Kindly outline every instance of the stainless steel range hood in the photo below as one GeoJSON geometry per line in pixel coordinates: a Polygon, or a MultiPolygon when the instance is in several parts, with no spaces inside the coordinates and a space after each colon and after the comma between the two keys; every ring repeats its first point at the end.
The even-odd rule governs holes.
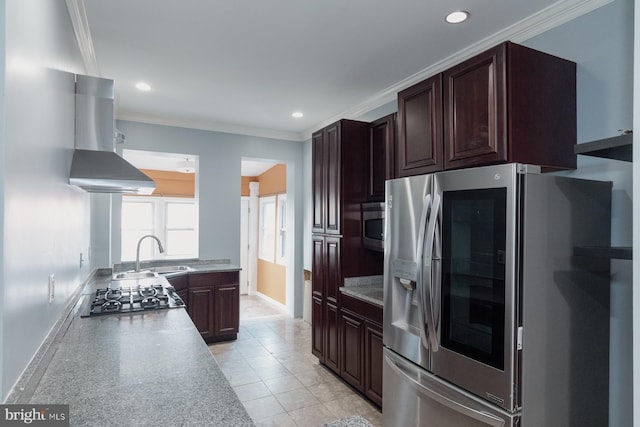
{"type": "Polygon", "coordinates": [[[69,183],[90,192],[109,193],[144,194],[151,194],[155,188],[154,181],[118,155],[115,150],[114,82],[111,80],[82,75],[76,75],[76,87],[75,148],[70,172],[69,183]]]}

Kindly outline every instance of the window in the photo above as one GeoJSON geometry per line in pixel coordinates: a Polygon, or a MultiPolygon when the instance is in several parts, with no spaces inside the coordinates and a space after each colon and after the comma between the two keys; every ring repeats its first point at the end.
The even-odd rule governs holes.
{"type": "Polygon", "coordinates": [[[195,200],[175,198],[123,196],[122,209],[121,250],[121,261],[130,261],[135,260],[136,256],[137,243],[142,236],[149,234],[157,236],[162,242],[165,252],[161,254],[156,243],[153,239],[145,239],[141,245],[140,254],[140,260],[171,258],[198,258],[198,227],[197,206],[195,200]]]}
{"type": "Polygon", "coordinates": [[[275,196],[260,197],[259,232],[259,258],[269,262],[285,265],[286,261],[286,194],[279,194],[275,196]]]}
{"type": "Polygon", "coordinates": [[[259,244],[259,258],[273,263],[275,259],[276,217],[276,196],[260,197],[260,208],[259,221],[260,225],[259,244]]]}
{"type": "MultiPolygon", "coordinates": [[[[135,260],[137,244],[141,237],[148,234],[154,234],[155,203],[147,199],[134,202],[125,202],[123,196],[122,210],[121,247],[121,260],[135,260]]],[[[150,259],[154,257],[156,250],[146,241],[147,245],[141,246],[140,255],[140,259],[150,259]]]]}
{"type": "Polygon", "coordinates": [[[278,208],[277,226],[278,236],[276,248],[276,263],[283,265],[287,264],[286,263],[286,194],[278,194],[277,197],[277,210],[278,208]]]}
{"type": "Polygon", "coordinates": [[[165,230],[166,234],[165,236],[167,257],[187,257],[197,253],[197,249],[198,243],[196,229],[196,221],[197,215],[195,203],[175,202],[166,201],[165,230]]]}

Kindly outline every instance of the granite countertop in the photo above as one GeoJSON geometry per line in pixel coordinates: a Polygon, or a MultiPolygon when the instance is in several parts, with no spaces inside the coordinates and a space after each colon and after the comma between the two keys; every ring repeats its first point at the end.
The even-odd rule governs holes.
{"type": "Polygon", "coordinates": [[[344,278],[344,286],[340,287],[340,291],[343,293],[374,304],[383,307],[383,276],[366,276],[362,277],[344,278]]]}
{"type": "MultiPolygon", "coordinates": [[[[88,295],[84,291],[74,309],[69,327],[56,345],[55,352],[28,402],[36,404],[70,404],[70,425],[120,426],[124,424],[142,426],[175,425],[189,426],[216,425],[250,426],[254,424],[225,377],[185,310],[178,308],[131,314],[115,314],[86,318],[80,318],[81,306],[88,295]]],[[[94,287],[109,281],[109,276],[97,276],[87,287],[94,287]]]]}

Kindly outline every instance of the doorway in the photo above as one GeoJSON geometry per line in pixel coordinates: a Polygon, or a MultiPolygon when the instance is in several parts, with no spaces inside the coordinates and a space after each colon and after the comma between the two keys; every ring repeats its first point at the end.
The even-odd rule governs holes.
{"type": "Polygon", "coordinates": [[[287,279],[286,244],[287,240],[286,165],[273,160],[255,159],[242,159],[241,228],[241,268],[246,272],[246,280],[243,276],[240,281],[245,281],[247,293],[263,298],[280,307],[283,311],[287,311],[287,279]],[[248,242],[245,246],[245,236],[248,242]]]}

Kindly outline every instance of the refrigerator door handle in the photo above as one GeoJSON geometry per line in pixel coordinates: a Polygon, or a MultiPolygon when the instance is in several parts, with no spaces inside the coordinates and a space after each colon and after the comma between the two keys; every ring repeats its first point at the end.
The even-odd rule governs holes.
{"type": "Polygon", "coordinates": [[[426,253],[424,257],[423,268],[424,272],[422,273],[423,279],[422,281],[424,289],[422,306],[426,307],[427,319],[427,324],[432,351],[437,352],[439,348],[439,341],[436,335],[436,319],[434,315],[433,296],[433,282],[432,278],[433,264],[433,252],[436,235],[436,225],[438,222],[440,203],[440,197],[437,193],[433,198],[433,202],[431,208],[431,212],[426,232],[426,253]]]}
{"type": "MultiPolygon", "coordinates": [[[[416,284],[417,295],[420,306],[420,317],[421,325],[420,330],[421,342],[425,349],[429,349],[429,343],[426,329],[428,324],[426,317],[426,308],[424,304],[425,298],[424,294],[425,290],[423,274],[423,268],[418,268],[416,284]]],[[[420,217],[416,255],[416,262],[421,266],[423,257],[425,232],[427,227],[427,220],[429,211],[431,207],[431,195],[427,194],[424,199],[424,206],[420,217]]]]}
{"type": "Polygon", "coordinates": [[[442,268],[441,227],[441,218],[439,210],[436,210],[436,218],[434,232],[434,240],[432,260],[432,278],[434,278],[431,287],[432,291],[431,293],[433,305],[434,321],[435,319],[434,327],[435,327],[437,342],[440,343],[439,335],[440,331],[439,326],[441,318],[440,319],[441,299],[442,268]]]}
{"type": "Polygon", "coordinates": [[[397,361],[392,360],[389,356],[385,355],[385,360],[388,366],[398,375],[411,383],[414,389],[428,398],[437,402],[461,414],[493,427],[504,427],[506,421],[487,412],[470,408],[462,404],[431,389],[414,377],[411,372],[407,372],[397,361]]]}

